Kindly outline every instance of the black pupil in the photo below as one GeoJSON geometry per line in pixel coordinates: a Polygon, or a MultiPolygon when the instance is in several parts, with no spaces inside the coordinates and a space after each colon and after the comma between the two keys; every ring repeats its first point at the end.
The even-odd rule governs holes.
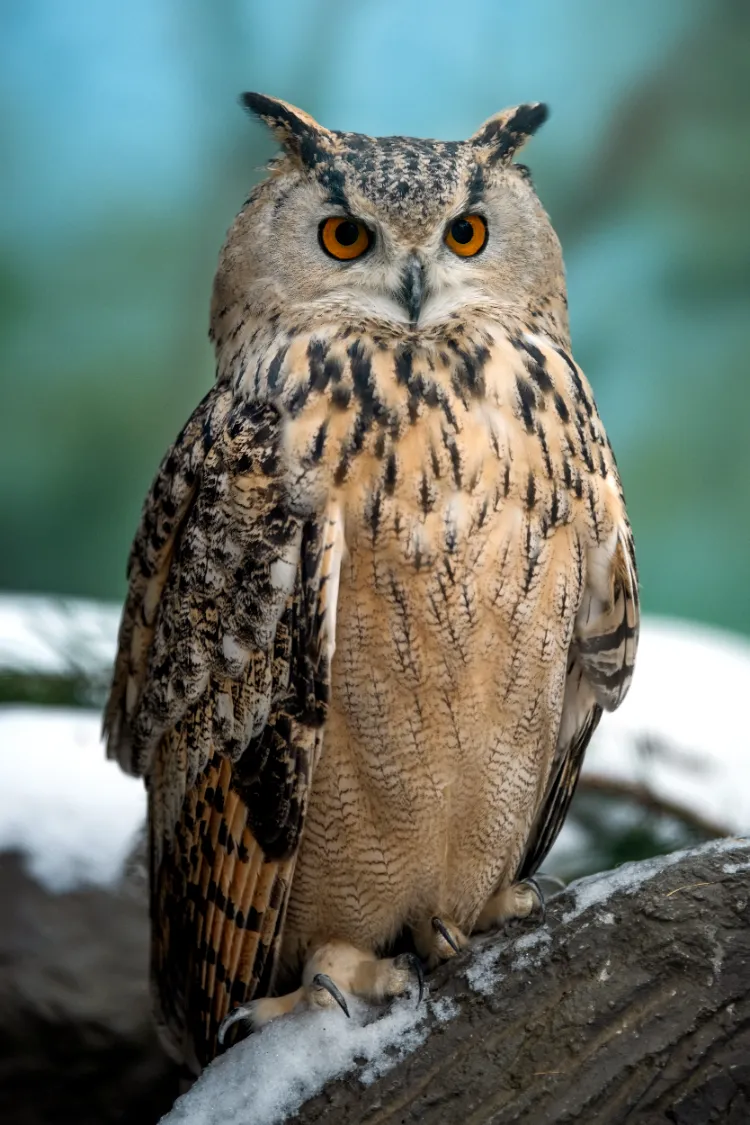
{"type": "Polygon", "coordinates": [[[459,218],[451,225],[451,235],[455,242],[463,245],[469,243],[474,236],[474,229],[471,223],[465,218],[459,218]]]}
{"type": "Polygon", "coordinates": [[[335,232],[335,236],[338,243],[346,247],[353,245],[359,237],[360,232],[357,223],[350,221],[344,221],[337,226],[335,232]]]}

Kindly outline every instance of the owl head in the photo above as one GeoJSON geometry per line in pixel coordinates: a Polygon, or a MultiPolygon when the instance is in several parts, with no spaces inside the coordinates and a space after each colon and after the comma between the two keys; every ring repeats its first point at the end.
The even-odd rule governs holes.
{"type": "Polygon", "coordinates": [[[271,164],[271,175],[256,187],[230,230],[220,258],[214,293],[214,309],[242,305],[247,310],[275,305],[290,315],[302,313],[307,324],[373,321],[421,331],[469,308],[490,313],[558,303],[564,284],[560,246],[524,166],[513,163],[513,156],[548,116],[544,104],[521,105],[492,116],[467,141],[449,142],[402,137],[375,137],[327,130],[300,109],[261,94],[247,93],[241,102],[272,129],[283,149],[271,164]]]}

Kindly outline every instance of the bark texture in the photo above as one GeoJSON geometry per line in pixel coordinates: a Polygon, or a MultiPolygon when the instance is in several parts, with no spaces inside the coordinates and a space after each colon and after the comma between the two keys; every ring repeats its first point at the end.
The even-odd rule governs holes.
{"type": "MultiPolygon", "coordinates": [[[[361,1085],[355,1074],[333,1083],[303,1107],[294,1120],[302,1124],[400,1125],[418,1121],[423,1125],[485,1125],[566,1123],[670,1122],[674,1125],[746,1125],[750,1120],[750,841],[714,844],[674,860],[636,887],[616,889],[605,900],[576,912],[592,889],[588,881],[554,897],[547,909],[546,936],[531,946],[523,938],[533,928],[527,923],[504,935],[490,935],[429,978],[431,995],[452,997],[460,1013],[449,1022],[435,1023],[425,1044],[368,1088],[361,1085]],[[494,945],[499,979],[483,993],[470,985],[473,972],[494,945]]],[[[616,872],[608,878],[615,889],[625,878],[616,872]]]]}

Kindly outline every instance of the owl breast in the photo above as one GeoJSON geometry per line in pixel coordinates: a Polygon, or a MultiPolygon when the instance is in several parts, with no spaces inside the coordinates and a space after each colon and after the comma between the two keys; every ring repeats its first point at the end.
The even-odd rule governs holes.
{"type": "MultiPolygon", "coordinates": [[[[445,379],[439,383],[445,406],[405,411],[406,424],[379,443],[376,425],[353,455],[348,431],[331,447],[330,503],[342,526],[331,703],[284,930],[286,961],[294,961],[312,942],[334,936],[359,945],[382,947],[404,926],[435,914],[451,917],[468,930],[491,892],[514,873],[548,776],[560,720],[567,653],[577,606],[575,591],[565,590],[572,531],[561,525],[554,545],[539,530],[544,511],[528,504],[528,478],[537,453],[512,413],[495,403],[461,397],[445,379]],[[563,610],[551,614],[552,602],[562,596],[563,610]]],[[[335,430],[336,416],[328,416],[327,444],[335,430]]]]}

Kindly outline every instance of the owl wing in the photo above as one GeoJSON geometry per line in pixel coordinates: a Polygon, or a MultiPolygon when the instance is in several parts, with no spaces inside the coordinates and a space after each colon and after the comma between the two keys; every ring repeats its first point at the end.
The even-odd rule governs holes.
{"type": "Polygon", "coordinates": [[[572,376],[572,404],[585,404],[585,412],[578,411],[577,442],[566,442],[561,479],[554,479],[555,489],[567,489],[571,496],[584,497],[585,511],[590,514],[589,534],[582,533],[576,543],[574,588],[582,583],[582,592],[568,656],[563,706],[554,760],[541,803],[517,876],[522,879],[533,875],[547,855],[562,828],[576,788],[586,749],[604,711],[616,709],[628,691],[633,673],[639,633],[639,598],[634,546],[616,466],[595,409],[590,389],[578,367],[558,348],[544,348],[547,369],[559,380],[562,372],[572,376]],[[597,526],[596,509],[605,514],[614,531],[607,541],[602,541],[597,526]],[[586,431],[596,440],[596,459],[584,449],[586,431]]]}
{"type": "Polygon", "coordinates": [[[604,710],[615,710],[624,697],[631,682],[637,646],[639,622],[639,601],[632,538],[626,524],[621,530],[608,568],[609,598],[603,599],[589,584],[585,586],[568,659],[564,701],[555,757],[540,812],[537,817],[518,875],[522,879],[533,875],[539,868],[559,834],[573,798],[587,747],[604,710]]]}
{"type": "Polygon", "coordinates": [[[205,1065],[214,1054],[217,1028],[230,1005],[271,987],[295,856],[326,711],[330,663],[329,624],[336,523],[329,514],[304,518],[291,512],[280,459],[281,419],[273,406],[237,401],[229,388],[216,385],[198,407],[163,462],[146,501],[129,562],[129,590],[121,626],[113,684],[105,718],[108,752],[128,771],[145,776],[148,791],[151,867],[152,975],[158,1017],[169,1052],[192,1067],[205,1065]]]}

